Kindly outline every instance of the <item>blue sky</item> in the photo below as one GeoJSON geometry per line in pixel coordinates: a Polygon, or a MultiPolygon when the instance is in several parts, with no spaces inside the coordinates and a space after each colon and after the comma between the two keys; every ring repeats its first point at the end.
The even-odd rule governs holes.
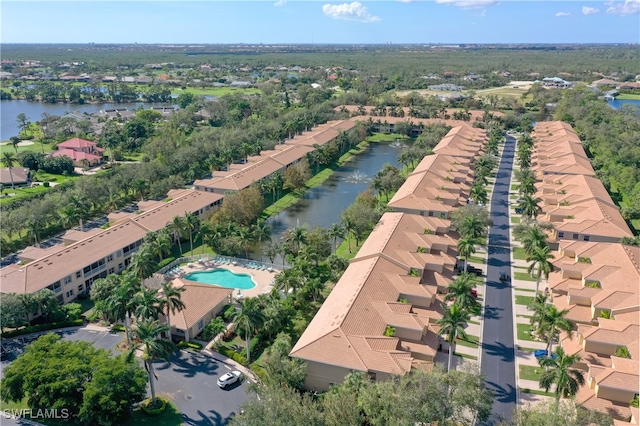
{"type": "Polygon", "coordinates": [[[640,0],[602,1],[516,1],[512,0],[350,1],[312,1],[296,0],[246,1],[52,1],[1,1],[1,39],[3,43],[213,43],[431,43],[640,43],[640,0]]]}

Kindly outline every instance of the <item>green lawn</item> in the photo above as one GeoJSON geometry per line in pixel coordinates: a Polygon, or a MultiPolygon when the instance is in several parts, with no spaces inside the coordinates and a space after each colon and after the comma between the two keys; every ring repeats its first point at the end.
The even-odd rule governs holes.
{"type": "Polygon", "coordinates": [[[520,291],[529,292],[535,293],[535,289],[530,289],[526,288],[516,287],[515,289],[520,291]]]}
{"type": "Polygon", "coordinates": [[[5,410],[15,410],[28,408],[27,401],[28,398],[25,396],[21,401],[15,402],[6,402],[0,399],[0,410],[4,411],[5,410]]]}
{"type": "Polygon", "coordinates": [[[521,222],[521,218],[519,217],[511,216],[510,219],[511,223],[514,224],[519,224],[521,222]]]}
{"type": "Polygon", "coordinates": [[[526,305],[528,306],[533,303],[534,297],[532,296],[525,296],[517,295],[516,294],[515,299],[516,304],[526,305]]]}
{"type": "Polygon", "coordinates": [[[518,346],[518,350],[526,352],[532,352],[532,353],[536,351],[538,349],[530,348],[526,347],[518,346]]]}
{"type": "Polygon", "coordinates": [[[640,95],[638,94],[621,94],[615,97],[618,100],[640,100],[640,95]]]}
{"type": "Polygon", "coordinates": [[[394,142],[397,140],[406,141],[410,141],[410,138],[403,135],[395,134],[381,133],[377,133],[367,138],[367,141],[372,142],[394,142]]]}
{"type": "Polygon", "coordinates": [[[360,242],[360,246],[356,246],[355,241],[352,237],[351,240],[351,252],[349,252],[349,244],[348,239],[345,239],[340,246],[336,249],[335,254],[340,257],[347,259],[351,259],[355,257],[366,237],[360,242]]]}
{"type": "Polygon", "coordinates": [[[536,282],[536,278],[532,277],[531,276],[528,272],[515,272],[514,274],[514,278],[520,280],[536,282]]]}
{"type": "Polygon", "coordinates": [[[479,338],[475,336],[469,335],[467,335],[467,339],[460,339],[455,341],[456,345],[459,345],[477,349],[479,345],[479,338]]]}
{"type": "Polygon", "coordinates": [[[135,409],[126,425],[129,426],[178,426],[183,424],[182,414],[178,410],[176,406],[172,402],[167,405],[165,412],[158,416],[150,417],[140,408],[135,409]]]}
{"type": "Polygon", "coordinates": [[[470,261],[468,262],[472,262],[484,264],[486,263],[486,259],[481,257],[475,256],[470,256],[468,260],[470,261]]]}
{"type": "MultiPolygon", "coordinates": [[[[34,144],[26,146],[17,146],[17,153],[26,152],[42,152],[43,148],[42,144],[38,142],[34,142],[34,144]]],[[[0,156],[4,152],[11,152],[17,155],[16,151],[11,143],[4,143],[0,145],[0,156]]],[[[52,151],[49,145],[45,144],[44,147],[44,154],[52,151]]]]}
{"type": "Polygon", "coordinates": [[[532,341],[541,341],[539,340],[534,338],[530,335],[531,327],[533,327],[529,324],[516,324],[517,328],[517,338],[521,340],[532,341]]]}
{"type": "Polygon", "coordinates": [[[513,258],[519,260],[526,260],[526,258],[527,256],[525,251],[524,248],[518,247],[514,247],[513,250],[513,258]]]}
{"type": "Polygon", "coordinates": [[[511,186],[511,190],[515,191],[518,190],[519,186],[520,185],[512,184],[511,186]]]}
{"type": "Polygon", "coordinates": [[[246,88],[246,89],[230,87],[222,87],[218,88],[189,88],[185,90],[179,88],[173,89],[172,94],[179,95],[183,93],[193,93],[194,95],[205,96],[215,96],[219,97],[230,94],[237,93],[250,94],[261,93],[260,89],[252,88],[246,88]]]}
{"type": "Polygon", "coordinates": [[[474,356],[466,354],[454,352],[454,355],[464,358],[473,360],[477,360],[478,359],[477,356],[474,356]]]}
{"type": "Polygon", "coordinates": [[[538,395],[551,397],[555,397],[555,394],[541,390],[534,390],[526,388],[523,388],[519,390],[523,393],[535,394],[538,395]]]}
{"type": "Polygon", "coordinates": [[[541,376],[545,369],[539,366],[519,365],[519,377],[522,379],[535,381],[539,381],[541,376]]]}

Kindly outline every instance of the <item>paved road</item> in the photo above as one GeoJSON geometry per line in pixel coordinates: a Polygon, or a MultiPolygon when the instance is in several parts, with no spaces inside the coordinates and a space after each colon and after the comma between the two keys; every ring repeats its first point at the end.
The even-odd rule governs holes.
{"type": "MultiPolygon", "coordinates": [[[[156,392],[170,397],[176,404],[183,416],[183,425],[220,426],[226,424],[237,411],[239,406],[252,397],[247,391],[249,383],[247,379],[221,390],[216,383],[217,378],[232,369],[231,365],[226,363],[225,357],[219,356],[221,360],[216,360],[207,355],[183,351],[179,351],[172,356],[170,364],[162,361],[154,363],[155,371],[158,378],[156,385],[156,392]]],[[[108,331],[82,328],[55,331],[66,340],[80,340],[92,342],[96,347],[111,350],[114,354],[119,354],[115,347],[123,338],[123,333],[112,333],[108,331]]],[[[26,337],[21,337],[2,342],[8,353],[7,358],[0,363],[0,372],[23,352],[26,345],[37,339],[40,335],[30,335],[26,337]]],[[[0,426],[26,425],[33,424],[23,419],[8,419],[0,415],[0,426]]]]}
{"type": "Polygon", "coordinates": [[[509,217],[508,213],[510,184],[515,148],[515,139],[511,136],[507,136],[498,171],[491,204],[491,217],[493,224],[489,232],[488,263],[486,276],[485,305],[482,344],[481,373],[485,376],[487,385],[495,394],[492,416],[488,424],[492,425],[498,423],[501,419],[510,420],[516,405],[516,386],[514,336],[514,317],[511,285],[499,282],[499,275],[501,270],[509,271],[510,264],[509,217]]]}

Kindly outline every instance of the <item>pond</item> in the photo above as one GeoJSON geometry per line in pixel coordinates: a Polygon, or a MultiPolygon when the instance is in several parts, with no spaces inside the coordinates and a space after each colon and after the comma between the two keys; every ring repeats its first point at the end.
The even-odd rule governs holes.
{"type": "MultiPolygon", "coordinates": [[[[287,230],[295,227],[306,226],[308,230],[317,227],[329,228],[332,224],[341,222],[340,218],[341,212],[354,202],[358,194],[368,188],[374,175],[387,163],[398,167],[397,158],[401,150],[401,144],[393,143],[371,143],[365,152],[353,158],[335,171],[332,176],[320,186],[309,190],[299,202],[267,220],[272,225],[272,239],[277,241],[282,239],[287,230]]],[[[250,254],[253,259],[260,259],[260,252],[257,248],[250,254]]]]}

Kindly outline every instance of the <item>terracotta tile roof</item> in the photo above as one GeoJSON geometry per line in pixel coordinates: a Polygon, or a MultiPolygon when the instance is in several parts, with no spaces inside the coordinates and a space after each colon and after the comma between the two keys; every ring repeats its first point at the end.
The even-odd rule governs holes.
{"type": "Polygon", "coordinates": [[[150,231],[156,231],[162,228],[176,215],[183,215],[187,211],[194,211],[203,208],[219,198],[218,194],[212,194],[188,190],[185,195],[168,203],[163,203],[160,207],[137,216],[133,219],[115,225],[68,246],[62,246],[47,254],[17,268],[0,268],[0,292],[31,293],[48,286],[82,269],[86,266],[98,261],[130,244],[142,239],[150,231]]]}
{"type": "Polygon", "coordinates": [[[170,312],[170,321],[172,326],[182,330],[186,330],[197,324],[200,320],[208,314],[218,305],[222,302],[228,301],[234,290],[211,285],[198,283],[177,278],[172,281],[174,287],[183,287],[186,289],[181,294],[181,299],[185,306],[184,310],[174,313],[170,312]]]}
{"type": "Polygon", "coordinates": [[[72,148],[88,148],[86,147],[92,148],[97,146],[97,143],[90,141],[78,138],[73,138],[66,141],[57,144],[58,147],[74,149],[72,148]]]}
{"type": "Polygon", "coordinates": [[[59,149],[51,154],[52,157],[66,156],[70,158],[74,161],[79,161],[85,159],[89,161],[94,161],[103,159],[101,155],[96,155],[80,151],[76,151],[71,149],[59,149]]]}
{"type": "Polygon", "coordinates": [[[601,398],[597,398],[593,390],[590,389],[586,386],[582,386],[576,396],[576,403],[581,406],[589,410],[593,410],[606,413],[615,418],[622,419],[627,419],[632,415],[628,403],[624,404],[615,402],[601,398]]]}

